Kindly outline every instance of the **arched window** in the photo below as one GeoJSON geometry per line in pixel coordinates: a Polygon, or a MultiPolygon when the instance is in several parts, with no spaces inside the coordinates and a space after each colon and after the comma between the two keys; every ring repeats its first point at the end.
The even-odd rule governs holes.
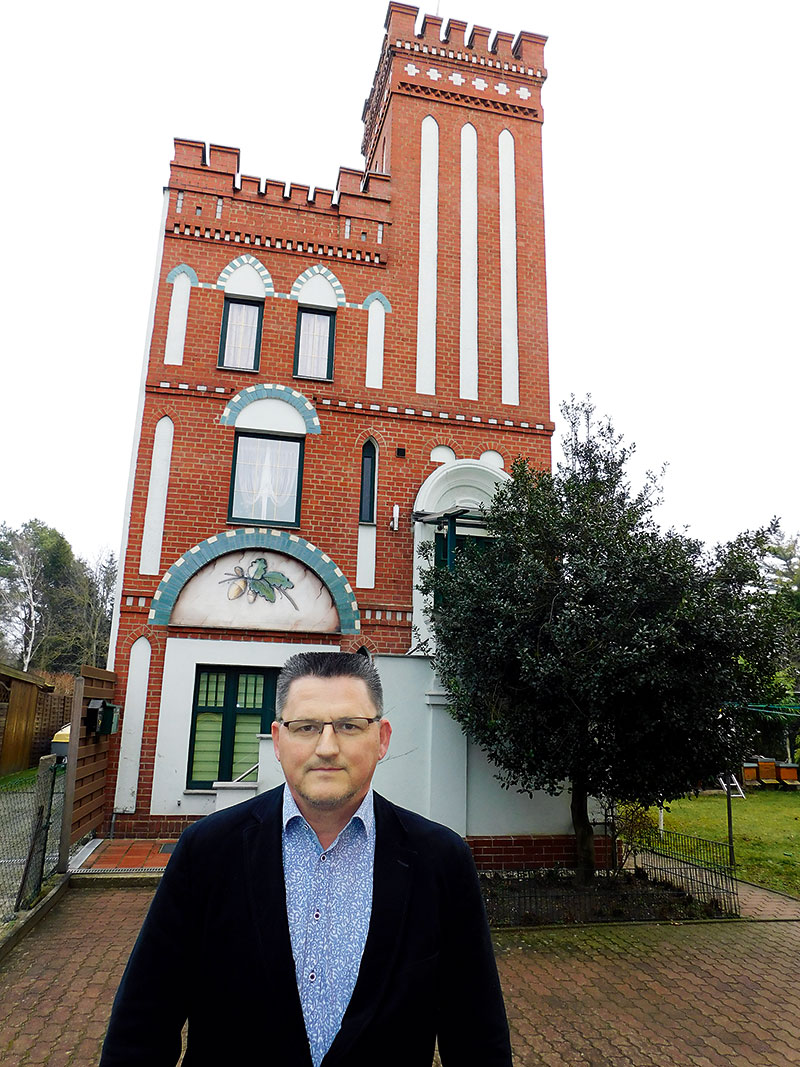
{"type": "Polygon", "coordinates": [[[295,377],[331,380],[333,376],[334,345],[336,310],[338,303],[337,293],[330,280],[321,272],[303,282],[302,287],[298,289],[296,282],[293,288],[298,304],[294,367],[295,377]]]}
{"type": "Polygon", "coordinates": [[[362,449],[361,472],[361,483],[359,517],[359,523],[375,523],[375,516],[377,457],[377,449],[374,441],[370,438],[364,444],[362,449]]]}
{"type": "Polygon", "coordinates": [[[250,264],[241,264],[225,281],[225,298],[220,339],[218,366],[225,369],[256,371],[259,367],[265,288],[263,279],[257,269],[250,264]]]}

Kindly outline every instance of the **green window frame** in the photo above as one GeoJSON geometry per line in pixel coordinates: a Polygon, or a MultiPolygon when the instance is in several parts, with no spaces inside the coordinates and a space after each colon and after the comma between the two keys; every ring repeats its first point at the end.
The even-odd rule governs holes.
{"type": "Polygon", "coordinates": [[[364,444],[362,448],[360,493],[359,518],[360,523],[375,524],[376,489],[377,463],[377,447],[374,441],[370,438],[364,444]]]}
{"type": "MultiPolygon", "coordinates": [[[[232,781],[241,776],[258,762],[258,734],[268,732],[275,715],[275,690],[278,668],[235,667],[211,665],[199,665],[196,670],[187,774],[187,789],[211,789],[215,781],[232,781]]],[[[257,771],[253,771],[242,780],[250,782],[257,780],[257,771]]]]}
{"type": "Polygon", "coordinates": [[[299,306],[297,315],[293,373],[295,377],[328,380],[333,380],[333,366],[336,311],[332,310],[299,306]]]}
{"type": "Polygon", "coordinates": [[[260,364],[260,355],[264,305],[263,301],[226,297],[224,302],[218,358],[218,368],[242,371],[258,371],[260,364]]]}
{"type": "Polygon", "coordinates": [[[245,522],[249,525],[282,526],[296,527],[300,524],[305,438],[241,432],[235,435],[229,501],[228,522],[245,522]]]}

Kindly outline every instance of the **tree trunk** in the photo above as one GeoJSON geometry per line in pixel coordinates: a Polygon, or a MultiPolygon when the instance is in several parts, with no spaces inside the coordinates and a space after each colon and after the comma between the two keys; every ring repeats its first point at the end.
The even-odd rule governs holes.
{"type": "Polygon", "coordinates": [[[576,840],[577,862],[577,875],[579,884],[586,885],[591,884],[595,871],[594,845],[593,840],[593,828],[590,822],[588,812],[588,793],[584,782],[580,777],[573,780],[572,786],[570,806],[573,825],[576,840]]]}

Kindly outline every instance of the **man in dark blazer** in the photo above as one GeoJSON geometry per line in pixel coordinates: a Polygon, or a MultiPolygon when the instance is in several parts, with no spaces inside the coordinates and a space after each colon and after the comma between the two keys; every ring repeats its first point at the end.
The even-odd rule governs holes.
{"type": "Polygon", "coordinates": [[[430,1067],[436,1038],[444,1067],[511,1067],[511,1053],[504,1007],[477,877],[469,848],[455,832],[396,806],[370,790],[372,774],[388,747],[391,728],[382,715],[382,696],[376,672],[366,657],[336,653],[305,653],[291,658],[279,679],[274,741],[291,796],[284,797],[283,786],[197,822],[184,832],[169,863],[133,951],[116,997],[100,1067],[173,1067],[180,1059],[182,1026],[189,1019],[184,1067],[315,1067],[430,1067]],[[298,989],[302,931],[287,900],[286,862],[287,803],[323,861],[354,825],[365,835],[355,812],[374,811],[372,874],[366,893],[371,909],[354,965],[354,987],[321,1050],[309,1042],[317,1012],[326,1013],[326,1005],[309,1007],[308,991],[298,989]]]}

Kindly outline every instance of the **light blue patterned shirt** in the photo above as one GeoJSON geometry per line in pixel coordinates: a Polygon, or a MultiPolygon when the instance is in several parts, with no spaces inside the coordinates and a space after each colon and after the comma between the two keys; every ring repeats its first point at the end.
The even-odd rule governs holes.
{"type": "Polygon", "coordinates": [[[298,989],[314,1067],[318,1067],[336,1036],[356,983],[371,916],[375,841],[373,795],[371,789],[349,823],[325,852],[316,835],[299,811],[289,789],[284,787],[282,845],[288,921],[298,989]]]}

